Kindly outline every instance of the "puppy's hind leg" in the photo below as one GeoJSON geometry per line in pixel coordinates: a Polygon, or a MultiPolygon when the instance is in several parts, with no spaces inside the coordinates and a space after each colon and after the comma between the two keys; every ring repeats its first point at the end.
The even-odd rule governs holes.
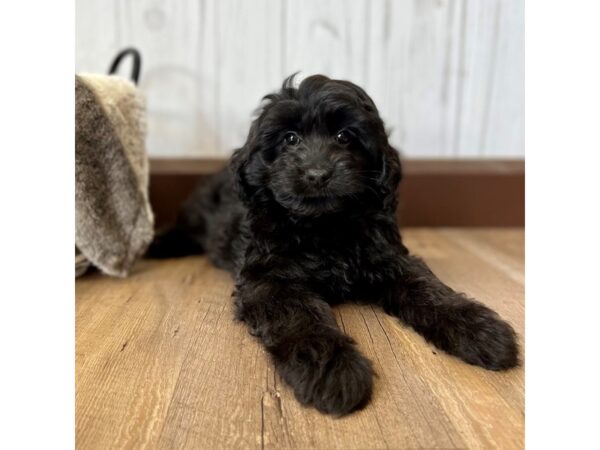
{"type": "Polygon", "coordinates": [[[179,257],[203,253],[203,248],[200,243],[195,240],[187,229],[177,225],[156,236],[146,252],[145,257],[150,258],[159,259],[179,257]]]}
{"type": "Polygon", "coordinates": [[[218,190],[219,186],[214,186],[213,177],[206,182],[199,184],[184,202],[179,210],[175,224],[170,228],[156,235],[145,256],[149,258],[158,258],[156,259],[179,257],[204,253],[204,244],[207,232],[207,211],[216,209],[217,205],[208,205],[208,199],[213,196],[213,191],[218,190]]]}
{"type": "Polygon", "coordinates": [[[518,365],[519,352],[515,333],[512,327],[499,317],[497,313],[484,305],[456,292],[439,280],[421,259],[411,255],[402,255],[399,278],[386,289],[380,301],[386,312],[397,317],[410,326],[427,340],[439,348],[468,362],[492,370],[504,370],[518,365]]]}

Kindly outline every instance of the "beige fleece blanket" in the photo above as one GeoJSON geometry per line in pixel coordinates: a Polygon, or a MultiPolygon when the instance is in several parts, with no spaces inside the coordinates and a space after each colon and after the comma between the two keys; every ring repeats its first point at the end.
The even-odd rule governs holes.
{"type": "Polygon", "coordinates": [[[76,77],[76,277],[85,272],[90,263],[109,275],[126,276],[137,258],[143,254],[153,237],[153,216],[148,199],[149,168],[145,147],[145,105],[144,98],[134,84],[118,76],[81,74],[76,77]]]}

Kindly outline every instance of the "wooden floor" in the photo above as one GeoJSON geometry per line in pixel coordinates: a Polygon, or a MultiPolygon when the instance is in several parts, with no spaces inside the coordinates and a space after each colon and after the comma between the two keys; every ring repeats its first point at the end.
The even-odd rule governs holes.
{"type": "MultiPolygon", "coordinates": [[[[158,262],[142,260],[128,279],[112,279],[95,273],[76,281],[76,436],[78,449],[137,448],[191,448],[212,449],[265,448],[367,449],[376,448],[522,448],[524,435],[524,384],[522,367],[502,374],[470,366],[431,347],[422,338],[376,308],[348,305],[335,308],[339,325],[357,341],[361,351],[373,361],[376,376],[373,400],[364,410],[338,420],[297,404],[290,390],[274,372],[265,352],[243,325],[233,321],[230,297],[233,284],[228,274],[212,267],[203,256],[158,262]]],[[[492,307],[515,326],[522,342],[524,327],[524,237],[522,229],[409,229],[404,231],[406,243],[415,253],[422,255],[442,280],[492,307]]]]}

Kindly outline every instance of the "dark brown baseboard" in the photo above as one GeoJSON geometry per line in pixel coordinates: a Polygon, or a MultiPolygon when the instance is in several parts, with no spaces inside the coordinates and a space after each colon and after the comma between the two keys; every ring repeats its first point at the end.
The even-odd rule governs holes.
{"type": "MultiPolygon", "coordinates": [[[[525,167],[523,160],[423,160],[409,159],[403,161],[404,177],[400,187],[400,200],[399,215],[401,226],[524,226],[525,208],[525,167]]],[[[150,198],[158,227],[173,222],[180,204],[202,178],[216,172],[227,163],[224,159],[161,159],[151,159],[150,198]]]]}

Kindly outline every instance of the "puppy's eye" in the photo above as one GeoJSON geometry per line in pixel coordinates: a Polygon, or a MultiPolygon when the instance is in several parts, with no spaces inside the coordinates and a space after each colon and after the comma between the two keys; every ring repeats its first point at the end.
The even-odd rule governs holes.
{"type": "Polygon", "coordinates": [[[298,135],[296,133],[292,132],[287,132],[284,137],[284,141],[287,145],[291,146],[295,146],[299,144],[300,143],[300,139],[298,135]]]}
{"type": "Polygon", "coordinates": [[[335,138],[338,144],[345,145],[349,143],[350,141],[350,137],[349,133],[343,130],[339,132],[338,133],[335,138]]]}

